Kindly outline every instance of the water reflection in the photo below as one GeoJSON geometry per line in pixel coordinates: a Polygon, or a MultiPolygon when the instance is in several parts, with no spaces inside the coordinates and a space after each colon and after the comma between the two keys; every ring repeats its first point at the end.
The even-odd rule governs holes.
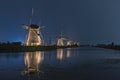
{"type": "Polygon", "coordinates": [[[66,50],[62,49],[57,49],[57,59],[59,60],[63,60],[65,58],[70,58],[71,56],[71,48],[67,48],[66,50]]]}
{"type": "Polygon", "coordinates": [[[69,58],[71,57],[71,48],[67,48],[67,52],[66,57],[69,58]]]}
{"type": "Polygon", "coordinates": [[[44,59],[44,52],[36,51],[38,52],[26,52],[24,56],[24,62],[26,66],[25,73],[26,75],[28,73],[39,72],[40,66],[44,59]]]}
{"type": "Polygon", "coordinates": [[[63,58],[63,49],[57,49],[57,58],[58,60],[62,60],[63,58]]]}
{"type": "Polygon", "coordinates": [[[120,63],[119,65],[120,59],[120,51],[111,50],[107,49],[103,49],[91,47],[88,48],[84,47],[79,47],[81,48],[61,49],[55,50],[42,52],[35,52],[17,53],[14,54],[10,53],[0,53],[0,80],[72,80],[70,79],[74,80],[78,79],[79,80],[111,80],[115,78],[120,78],[119,73],[120,75],[120,63]],[[41,71],[40,72],[39,73],[35,73],[22,75],[21,73],[22,71],[27,72],[29,72],[29,68],[37,69],[37,71],[41,71]],[[7,59],[6,55],[9,55],[9,59],[7,59]],[[63,60],[62,61],[62,62],[58,60],[59,59],[63,60]],[[45,73],[43,73],[41,72],[42,71],[45,73]],[[13,57],[16,56],[18,57],[13,57]]]}

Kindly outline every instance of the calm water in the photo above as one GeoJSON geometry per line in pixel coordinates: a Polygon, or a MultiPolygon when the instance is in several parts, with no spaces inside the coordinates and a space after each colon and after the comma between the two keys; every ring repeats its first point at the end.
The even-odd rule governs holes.
{"type": "Polygon", "coordinates": [[[0,80],[120,80],[120,51],[114,50],[97,48],[87,47],[81,47],[83,48],[60,49],[52,51],[45,51],[39,52],[41,51],[35,52],[16,53],[1,53],[0,56],[0,80]],[[37,71],[34,73],[29,73],[33,69],[37,71]]]}

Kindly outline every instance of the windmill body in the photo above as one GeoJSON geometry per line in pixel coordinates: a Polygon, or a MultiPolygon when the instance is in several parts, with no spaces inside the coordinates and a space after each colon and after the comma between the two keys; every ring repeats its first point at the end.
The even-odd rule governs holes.
{"type": "Polygon", "coordinates": [[[68,47],[75,45],[79,45],[79,44],[67,38],[62,36],[62,32],[61,35],[58,39],[57,37],[57,46],[70,46],[68,47]]]}
{"type": "Polygon", "coordinates": [[[64,46],[63,39],[61,36],[60,38],[58,38],[57,42],[57,46],[64,46]]]}
{"type": "Polygon", "coordinates": [[[68,40],[67,42],[67,46],[71,46],[72,45],[72,41],[68,40]]]}
{"type": "Polygon", "coordinates": [[[26,26],[29,28],[27,28],[28,32],[26,36],[25,45],[28,46],[42,46],[43,45],[43,41],[42,36],[40,31],[40,27],[37,25],[31,24],[30,26],[26,26]]]}

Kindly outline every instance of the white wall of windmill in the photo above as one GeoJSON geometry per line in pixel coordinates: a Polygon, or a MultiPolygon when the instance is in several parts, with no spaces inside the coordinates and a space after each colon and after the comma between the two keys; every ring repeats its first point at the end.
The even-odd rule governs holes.
{"type": "Polygon", "coordinates": [[[67,46],[71,46],[72,45],[72,41],[67,41],[67,46]]]}
{"type": "Polygon", "coordinates": [[[43,42],[40,36],[40,34],[39,29],[30,29],[26,38],[27,38],[25,43],[26,43],[27,46],[31,46],[42,45],[42,41],[43,42]]]}
{"type": "Polygon", "coordinates": [[[59,38],[57,41],[57,46],[64,46],[64,43],[62,38],[59,38]]]}

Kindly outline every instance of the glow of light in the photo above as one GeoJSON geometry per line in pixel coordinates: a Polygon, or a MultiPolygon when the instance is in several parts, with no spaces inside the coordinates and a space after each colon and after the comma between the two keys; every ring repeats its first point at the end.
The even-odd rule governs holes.
{"type": "Polygon", "coordinates": [[[72,44],[72,42],[71,41],[67,41],[67,46],[71,46],[72,44]]]}
{"type": "Polygon", "coordinates": [[[71,54],[70,48],[67,49],[67,53],[66,57],[69,58],[70,58],[71,54]]]}
{"type": "Polygon", "coordinates": [[[40,36],[42,36],[37,34],[40,34],[40,28],[34,29],[30,27],[28,30],[28,33],[26,39],[26,43],[25,41],[26,46],[30,46],[37,45],[35,46],[40,45],[42,45],[42,41],[43,42],[40,36]],[[36,40],[35,41],[35,39],[36,39],[36,40]],[[33,41],[35,42],[32,42],[33,41]]]}
{"type": "Polygon", "coordinates": [[[63,39],[61,38],[60,37],[57,41],[57,46],[63,46],[64,44],[63,43],[63,39]]]}
{"type": "Polygon", "coordinates": [[[37,52],[26,52],[24,58],[25,65],[27,66],[27,70],[29,71],[29,69],[33,69],[37,71],[40,69],[38,69],[41,63],[43,62],[44,58],[44,52],[39,52],[41,51],[37,52]]]}
{"type": "Polygon", "coordinates": [[[57,49],[57,59],[62,60],[63,58],[63,49],[57,49]]]}

